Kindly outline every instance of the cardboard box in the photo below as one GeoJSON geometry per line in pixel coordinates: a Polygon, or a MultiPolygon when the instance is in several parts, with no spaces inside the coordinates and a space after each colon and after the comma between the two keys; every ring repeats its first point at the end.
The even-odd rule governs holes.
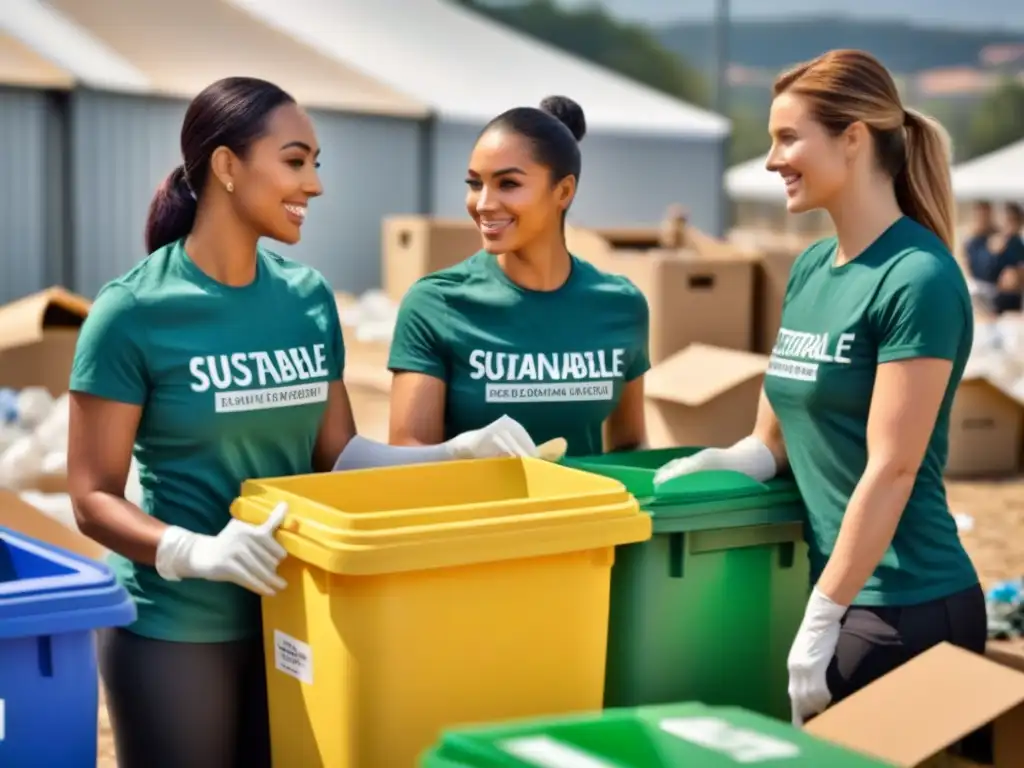
{"type": "Polygon", "coordinates": [[[88,299],[55,287],[0,307],[0,386],[19,389],[29,386],[44,386],[56,397],[67,391],[78,331],[88,313],[91,303],[88,299]]]}
{"type": "MultiPolygon", "coordinates": [[[[629,277],[647,297],[650,310],[650,352],[652,364],[657,364],[691,344],[696,343],[748,351],[752,348],[752,303],[754,284],[754,260],[730,249],[713,250],[711,237],[701,251],[693,248],[671,250],[658,248],[658,230],[588,230],[567,227],[567,241],[570,251],[605,271],[629,277]]],[[[692,229],[687,238],[706,237],[692,229]]]]}
{"type": "Polygon", "coordinates": [[[1016,396],[983,377],[964,377],[956,393],[950,416],[949,451],[946,474],[952,477],[977,477],[1015,474],[1021,467],[1021,447],[1024,442],[1024,403],[1016,396]]]}
{"type": "Polygon", "coordinates": [[[384,366],[370,365],[358,363],[345,370],[345,383],[358,433],[369,439],[387,443],[389,439],[389,424],[390,398],[392,375],[384,366]]]}
{"type": "Polygon", "coordinates": [[[810,734],[903,768],[962,768],[986,766],[990,768],[1024,768],[1024,672],[1024,659],[1020,653],[993,648],[987,658],[945,643],[927,651],[811,720],[804,727],[810,734]],[[981,739],[988,755],[952,754],[952,749],[966,736],[991,723],[991,731],[981,739]]]}
{"type": "Polygon", "coordinates": [[[726,447],[749,435],[754,426],[762,383],[768,360],[766,356],[694,343],[650,370],[645,379],[647,432],[650,448],[682,446],[726,447]]]}
{"type": "Polygon", "coordinates": [[[104,547],[24,501],[18,494],[0,489],[0,525],[17,532],[95,560],[102,560],[108,552],[104,547]]]}
{"type": "Polygon", "coordinates": [[[482,246],[482,238],[475,224],[470,220],[447,220],[421,216],[386,217],[383,221],[382,241],[383,245],[383,289],[387,296],[396,302],[400,301],[412,284],[425,275],[457,264],[480,250],[482,246]]]}
{"type": "MultiPolygon", "coordinates": [[[[387,366],[390,343],[374,340],[364,340],[359,338],[354,327],[341,325],[346,351],[346,359],[343,377],[358,432],[365,437],[382,442],[388,441],[391,374],[387,366]]],[[[335,296],[339,314],[356,302],[356,297],[343,292],[336,292],[335,296]]]]}
{"type": "Polygon", "coordinates": [[[761,354],[769,354],[774,346],[781,325],[782,307],[791,268],[800,252],[792,250],[774,249],[762,251],[759,255],[755,272],[754,304],[753,319],[754,327],[753,332],[754,350],[761,354]]]}

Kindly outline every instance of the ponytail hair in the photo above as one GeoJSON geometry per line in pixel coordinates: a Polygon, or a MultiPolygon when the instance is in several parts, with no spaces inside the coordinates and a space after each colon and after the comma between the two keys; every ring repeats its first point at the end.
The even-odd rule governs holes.
{"type": "Polygon", "coordinates": [[[904,214],[931,230],[953,251],[955,236],[955,205],[951,177],[951,143],[948,133],[935,119],[908,108],[905,117],[905,163],[895,178],[895,189],[898,203],[904,214]]]}
{"type": "Polygon", "coordinates": [[[954,203],[950,169],[951,153],[949,136],[937,121],[918,112],[904,109],[895,83],[891,75],[876,58],[861,50],[844,49],[830,51],[815,59],[798,65],[777,77],[773,90],[774,97],[790,91],[807,101],[814,117],[832,136],[840,136],[853,122],[862,122],[870,130],[879,167],[893,179],[897,201],[902,212],[933,232],[952,250],[954,246],[954,203]]]}
{"type": "Polygon", "coordinates": [[[179,165],[168,176],[157,189],[150,204],[145,230],[145,242],[147,253],[152,253],[188,235],[193,227],[197,210],[197,202],[194,194],[189,186],[184,165],[179,165]]]}

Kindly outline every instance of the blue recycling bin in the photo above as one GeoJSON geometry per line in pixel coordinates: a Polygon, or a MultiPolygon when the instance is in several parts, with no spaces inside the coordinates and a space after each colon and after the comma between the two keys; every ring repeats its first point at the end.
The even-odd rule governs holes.
{"type": "Polygon", "coordinates": [[[15,768],[75,768],[95,765],[97,749],[98,681],[94,629],[128,625],[136,619],[136,606],[105,565],[0,527],[0,765],[15,768]]]}

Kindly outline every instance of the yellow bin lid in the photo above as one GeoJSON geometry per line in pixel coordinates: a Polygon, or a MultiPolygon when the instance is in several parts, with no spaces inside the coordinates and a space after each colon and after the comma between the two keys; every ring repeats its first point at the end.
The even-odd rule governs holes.
{"type": "Polygon", "coordinates": [[[290,510],[276,537],[289,554],[333,574],[365,575],[416,570],[556,554],[644,541],[651,537],[651,518],[640,510],[636,500],[619,481],[536,459],[499,458],[316,474],[246,481],[230,510],[234,518],[260,525],[279,502],[287,502],[290,510]]]}

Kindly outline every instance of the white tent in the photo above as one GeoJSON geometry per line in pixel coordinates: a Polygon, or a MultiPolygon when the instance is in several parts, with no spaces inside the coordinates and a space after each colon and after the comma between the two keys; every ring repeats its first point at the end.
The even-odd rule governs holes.
{"type": "Polygon", "coordinates": [[[765,169],[766,156],[760,156],[732,167],[726,172],[725,183],[729,197],[736,202],[784,203],[786,199],[784,184],[779,174],[765,169]]]}
{"type": "Polygon", "coordinates": [[[963,163],[955,167],[952,174],[954,192],[958,200],[964,201],[979,200],[987,200],[995,202],[1024,201],[1024,139],[990,153],[963,163]]]}
{"type": "Polygon", "coordinates": [[[326,55],[429,104],[442,119],[473,124],[485,122],[514,104],[537,104],[546,94],[564,93],[584,105],[588,126],[597,132],[718,138],[729,134],[732,125],[726,118],[686,103],[494,22],[445,0],[225,0],[326,55]]]}

